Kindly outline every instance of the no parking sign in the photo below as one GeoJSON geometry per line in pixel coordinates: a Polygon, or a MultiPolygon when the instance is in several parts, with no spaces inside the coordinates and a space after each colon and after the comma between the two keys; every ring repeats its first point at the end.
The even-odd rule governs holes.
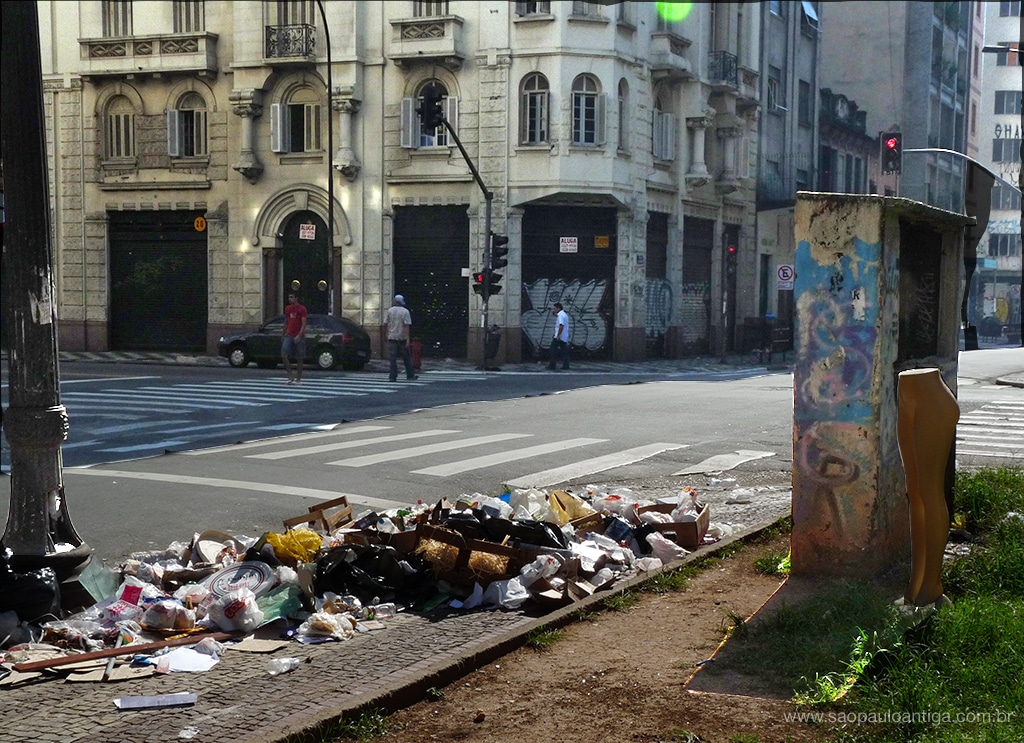
{"type": "Polygon", "coordinates": [[[777,273],[777,290],[794,290],[795,271],[793,265],[784,264],[778,266],[777,273]]]}

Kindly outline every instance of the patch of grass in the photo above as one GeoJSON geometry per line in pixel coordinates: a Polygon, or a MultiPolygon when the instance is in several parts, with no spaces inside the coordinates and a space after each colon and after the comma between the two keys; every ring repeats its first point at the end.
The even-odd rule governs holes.
{"type": "Polygon", "coordinates": [[[766,543],[784,535],[789,535],[792,530],[792,517],[788,516],[780,519],[763,529],[751,542],[753,544],[766,543]]]}
{"type": "Polygon", "coordinates": [[[553,644],[559,640],[564,634],[561,630],[541,628],[531,631],[527,636],[526,645],[536,650],[540,651],[549,650],[553,644]]]}
{"type": "Polygon", "coordinates": [[[1024,740],[1024,594],[1024,524],[1006,517],[1007,511],[1024,512],[1024,470],[1004,468],[957,473],[957,504],[980,537],[968,555],[951,561],[943,582],[954,603],[933,615],[890,653],[883,664],[871,663],[845,701],[848,711],[873,716],[876,724],[844,727],[836,740],[845,743],[965,743],[979,741],[1002,743],[1024,740]]]}
{"type": "Polygon", "coordinates": [[[683,570],[673,570],[659,573],[650,580],[643,584],[643,590],[659,594],[663,594],[685,590],[688,587],[691,575],[683,570]]]}
{"type": "Polygon", "coordinates": [[[425,697],[431,701],[441,701],[445,699],[446,695],[445,691],[437,687],[429,687],[425,692],[425,697]]]}
{"type": "Polygon", "coordinates": [[[751,733],[740,733],[736,734],[730,735],[729,739],[730,743],[761,743],[762,739],[758,735],[751,733]]]}
{"type": "Polygon", "coordinates": [[[770,551],[753,561],[753,566],[756,572],[766,575],[773,576],[784,576],[789,575],[790,569],[790,552],[770,551]]]}
{"type": "Polygon", "coordinates": [[[573,620],[576,622],[588,622],[596,620],[599,615],[599,612],[585,608],[576,609],[572,614],[573,620]]]}
{"type": "Polygon", "coordinates": [[[961,470],[957,472],[954,484],[954,512],[965,516],[965,528],[972,531],[991,531],[1009,511],[1024,512],[1024,468],[1000,467],[969,471],[961,470]]]}
{"type": "Polygon", "coordinates": [[[722,630],[723,634],[730,637],[734,637],[743,633],[746,627],[746,618],[730,610],[726,612],[726,616],[722,621],[722,630]]]}
{"type": "Polygon", "coordinates": [[[354,740],[358,743],[368,743],[387,734],[390,724],[390,719],[385,713],[379,710],[370,710],[362,713],[358,718],[337,720],[324,724],[311,731],[306,731],[289,736],[285,739],[286,743],[336,743],[340,741],[354,740]]]}
{"type": "Polygon", "coordinates": [[[631,590],[627,590],[620,593],[613,594],[604,600],[604,606],[613,611],[624,611],[634,606],[639,603],[641,599],[637,592],[631,590]]]}

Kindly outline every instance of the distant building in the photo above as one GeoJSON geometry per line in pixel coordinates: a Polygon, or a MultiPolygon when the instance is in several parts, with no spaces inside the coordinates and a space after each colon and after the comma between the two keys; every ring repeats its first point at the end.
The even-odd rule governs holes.
{"type": "MultiPolygon", "coordinates": [[[[983,55],[983,78],[979,123],[979,160],[1004,179],[1021,188],[1021,178],[1022,65],[1024,55],[1018,51],[1021,41],[1021,2],[986,2],[984,42],[988,48],[1006,46],[1006,52],[990,52],[983,55]]],[[[975,275],[972,296],[976,298],[969,308],[971,322],[984,334],[1005,325],[1020,329],[1022,269],[1021,194],[998,181],[993,193],[987,233],[979,245],[978,269],[975,275]]]]}

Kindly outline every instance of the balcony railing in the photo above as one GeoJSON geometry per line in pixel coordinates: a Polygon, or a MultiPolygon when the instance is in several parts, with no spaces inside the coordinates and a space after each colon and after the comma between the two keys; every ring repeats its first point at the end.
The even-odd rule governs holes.
{"type": "Polygon", "coordinates": [[[297,58],[308,59],[313,58],[316,50],[315,35],[315,27],[308,24],[265,26],[265,59],[293,59],[297,58]]]}
{"type": "Polygon", "coordinates": [[[725,51],[711,51],[708,57],[708,79],[711,84],[727,86],[733,89],[738,89],[738,64],[736,55],[725,51]]]}
{"type": "Polygon", "coordinates": [[[466,56],[461,37],[464,20],[460,16],[452,15],[395,19],[388,21],[392,27],[392,37],[387,57],[398,66],[403,66],[418,63],[440,64],[450,70],[459,70],[466,56]]]}

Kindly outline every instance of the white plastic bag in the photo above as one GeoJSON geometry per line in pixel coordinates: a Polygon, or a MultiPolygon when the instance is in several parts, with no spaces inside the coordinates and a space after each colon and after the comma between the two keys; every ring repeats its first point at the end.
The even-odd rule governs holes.
{"type": "Polygon", "coordinates": [[[535,560],[522,568],[519,575],[519,580],[522,585],[526,587],[531,585],[540,578],[548,578],[556,574],[563,563],[553,555],[547,554],[543,554],[538,556],[535,560]]]}
{"type": "Polygon", "coordinates": [[[242,587],[227,593],[213,601],[208,610],[207,617],[223,630],[229,632],[237,631],[250,632],[259,626],[264,617],[263,612],[258,608],[256,596],[249,588],[242,587]]]}
{"type": "Polygon", "coordinates": [[[485,590],[483,596],[483,603],[497,605],[507,609],[518,609],[529,597],[529,593],[517,577],[506,580],[493,581],[485,590]]]}
{"type": "Polygon", "coordinates": [[[188,609],[176,600],[166,599],[149,604],[145,609],[140,620],[141,626],[147,629],[156,629],[160,630],[169,629],[181,630],[192,629],[195,625],[196,616],[195,611],[188,609]]]}
{"type": "Polygon", "coordinates": [[[658,558],[664,563],[669,563],[688,554],[687,550],[674,543],[658,532],[652,532],[646,536],[646,540],[651,547],[654,556],[658,558]]]}

